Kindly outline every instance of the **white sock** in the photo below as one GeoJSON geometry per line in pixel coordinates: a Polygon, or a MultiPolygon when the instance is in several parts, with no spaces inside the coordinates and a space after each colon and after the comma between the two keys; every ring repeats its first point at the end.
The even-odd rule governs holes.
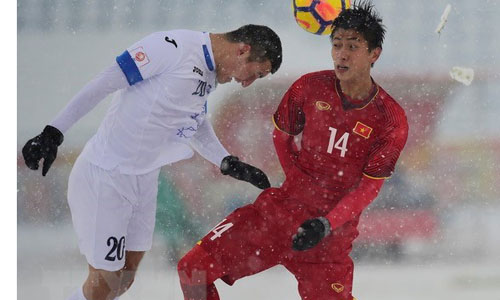
{"type": "Polygon", "coordinates": [[[66,300],[86,300],[85,296],[84,296],[82,287],[80,287],[66,300]]]}

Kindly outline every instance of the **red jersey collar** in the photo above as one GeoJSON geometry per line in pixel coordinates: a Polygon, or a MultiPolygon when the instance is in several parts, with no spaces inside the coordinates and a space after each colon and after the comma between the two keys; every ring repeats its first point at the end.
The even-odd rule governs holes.
{"type": "Polygon", "coordinates": [[[372,86],[368,97],[362,100],[355,100],[348,96],[343,93],[341,87],[339,78],[335,78],[335,90],[337,94],[341,101],[344,110],[358,109],[362,109],[370,103],[377,96],[379,92],[379,87],[371,77],[372,86]]]}

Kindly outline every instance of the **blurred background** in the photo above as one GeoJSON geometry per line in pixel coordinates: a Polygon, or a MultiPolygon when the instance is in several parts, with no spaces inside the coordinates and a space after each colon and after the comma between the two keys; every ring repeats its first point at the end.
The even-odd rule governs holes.
{"type": "MultiPolygon", "coordinates": [[[[383,52],[372,72],[373,78],[405,108],[410,125],[410,135],[394,176],[386,182],[379,196],[364,213],[360,225],[360,234],[352,254],[356,264],[354,294],[359,299],[469,299],[474,296],[500,300],[500,124],[500,41],[497,29],[500,25],[500,0],[463,1],[450,1],[452,7],[448,20],[440,35],[435,32],[448,0],[403,1],[372,0],[388,28],[383,52]],[[468,87],[451,79],[449,72],[455,66],[472,68],[476,76],[468,87]]],[[[296,25],[289,0],[189,0],[179,1],[157,0],[17,0],[17,95],[18,170],[17,177],[18,299],[65,299],[85,278],[86,262],[79,252],[66,199],[67,179],[73,163],[88,139],[94,134],[109,104],[108,98],[68,131],[55,163],[46,177],[25,167],[20,151],[26,141],[40,132],[79,90],[128,46],[151,32],[181,28],[213,32],[226,32],[248,23],[268,25],[282,38],[284,59],[280,71],[244,89],[234,83],[219,86],[209,99],[208,115],[221,141],[231,153],[264,170],[275,187],[285,180],[272,144],[272,115],[286,89],[303,73],[332,68],[329,37],[311,35],[296,25]]],[[[260,192],[257,188],[222,176],[217,168],[196,155],[193,159],[162,168],[160,180],[154,248],[147,254],[134,287],[121,299],[182,299],[175,272],[176,261],[226,215],[236,208],[252,202],[260,192]]],[[[258,275],[239,281],[231,289],[219,283],[222,299],[299,299],[294,278],[280,266],[258,275]]]]}

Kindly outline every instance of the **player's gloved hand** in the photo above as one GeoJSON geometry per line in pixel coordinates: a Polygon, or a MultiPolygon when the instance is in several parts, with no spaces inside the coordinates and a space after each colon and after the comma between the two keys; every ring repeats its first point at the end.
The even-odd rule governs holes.
{"type": "Polygon", "coordinates": [[[292,249],[298,251],[303,251],[311,248],[318,244],[320,240],[329,235],[331,231],[331,227],[329,221],[324,217],[320,217],[312,219],[306,220],[298,229],[296,234],[292,238],[292,249]]]}
{"type": "Polygon", "coordinates": [[[39,166],[39,162],[43,157],[44,161],[42,171],[42,175],[45,176],[55,159],[56,159],[58,146],[62,144],[64,137],[62,133],[55,127],[48,125],[44,129],[42,133],[31,139],[26,143],[22,150],[22,152],[26,165],[33,170],[37,170],[39,166]]]}
{"type": "Polygon", "coordinates": [[[257,187],[261,189],[265,189],[271,186],[269,181],[265,173],[259,169],[243,162],[239,161],[238,157],[230,155],[224,158],[221,163],[220,169],[223,175],[228,175],[234,178],[239,180],[246,181],[257,187]]]}

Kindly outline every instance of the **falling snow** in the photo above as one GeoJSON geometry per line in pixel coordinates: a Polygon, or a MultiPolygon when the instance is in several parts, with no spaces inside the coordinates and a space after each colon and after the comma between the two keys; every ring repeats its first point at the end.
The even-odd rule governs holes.
{"type": "MultiPolygon", "coordinates": [[[[362,300],[375,299],[497,299],[500,294],[500,217],[500,184],[500,133],[498,122],[500,111],[500,41],[496,33],[500,27],[500,0],[477,1],[457,0],[450,5],[447,1],[416,1],[372,0],[388,28],[382,54],[372,70],[373,78],[404,107],[410,127],[408,141],[393,176],[385,182],[377,198],[364,213],[360,225],[360,236],[355,242],[352,254],[355,264],[353,295],[362,300]]],[[[291,14],[291,1],[154,0],[132,1],[50,1],[18,0],[17,127],[18,172],[17,177],[18,299],[65,299],[85,278],[85,260],[79,253],[66,198],[68,175],[75,160],[85,143],[95,132],[111,101],[111,96],[68,131],[53,167],[46,178],[27,169],[21,159],[22,144],[41,130],[88,80],[114,62],[115,57],[131,44],[151,32],[181,28],[222,33],[248,23],[269,25],[280,35],[283,45],[283,65],[279,71],[245,89],[235,83],[220,85],[209,96],[207,115],[222,143],[230,151],[251,164],[259,166],[267,173],[273,186],[280,186],[285,178],[275,153],[271,135],[274,127],[271,117],[283,94],[294,81],[305,73],[332,68],[329,38],[309,34],[297,26],[291,14]]],[[[196,155],[192,159],[163,168],[160,177],[155,239],[153,248],[146,256],[132,290],[119,299],[182,299],[175,267],[178,259],[232,210],[254,201],[260,190],[221,176],[217,168],[196,155]]],[[[232,288],[217,280],[222,299],[299,299],[296,281],[284,268],[278,267],[237,282],[232,288]]],[[[179,128],[179,135],[192,134],[192,128],[179,128]]],[[[345,176],[342,171],[331,176],[345,176]]]]}

